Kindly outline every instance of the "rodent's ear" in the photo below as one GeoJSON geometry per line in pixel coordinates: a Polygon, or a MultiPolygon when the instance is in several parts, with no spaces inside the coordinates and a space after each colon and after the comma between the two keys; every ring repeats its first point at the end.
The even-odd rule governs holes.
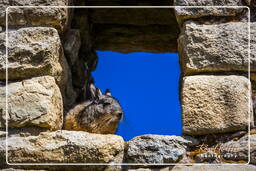
{"type": "Polygon", "coordinates": [[[110,89],[106,89],[105,94],[106,95],[111,96],[111,94],[110,89]]]}
{"type": "Polygon", "coordinates": [[[100,99],[100,98],[102,95],[102,93],[100,89],[98,88],[96,88],[96,98],[99,99],[100,99]]]}
{"type": "Polygon", "coordinates": [[[89,96],[89,98],[92,99],[96,99],[96,89],[94,85],[92,84],[90,84],[89,87],[89,92],[88,90],[89,96]]]}

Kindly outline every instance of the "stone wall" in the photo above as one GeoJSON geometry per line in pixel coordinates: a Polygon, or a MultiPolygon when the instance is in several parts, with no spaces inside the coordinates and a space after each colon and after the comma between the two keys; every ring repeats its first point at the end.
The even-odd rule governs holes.
{"type": "Polygon", "coordinates": [[[94,0],[75,1],[67,0],[54,1],[50,0],[11,0],[2,0],[0,6],[0,169],[7,170],[23,169],[28,170],[153,170],[226,170],[225,166],[177,166],[166,168],[159,166],[149,167],[147,163],[163,164],[174,163],[210,163],[217,164],[228,163],[245,164],[249,161],[250,165],[228,166],[233,170],[255,170],[256,158],[256,134],[253,116],[255,112],[256,88],[256,55],[255,2],[244,0],[212,1],[214,0],[185,0],[163,1],[144,0],[139,2],[135,1],[115,0],[110,1],[94,0]],[[72,131],[63,130],[63,118],[71,107],[88,98],[85,87],[94,82],[91,73],[97,66],[97,59],[96,50],[111,50],[125,53],[137,51],[156,52],[178,52],[180,56],[181,73],[180,90],[180,98],[182,110],[183,136],[167,135],[141,135],[125,143],[122,137],[115,135],[94,134],[81,131],[72,131]],[[55,5],[59,6],[72,5],[110,5],[114,6],[123,5],[146,5],[151,6],[164,5],[187,6],[229,6],[231,8],[186,8],[178,7],[166,9],[81,9],[49,8],[55,5]],[[11,5],[42,5],[47,7],[29,8],[9,8],[8,51],[8,66],[6,66],[6,30],[4,9],[11,5]],[[247,6],[251,9],[250,33],[251,41],[251,61],[248,60],[248,11],[247,6]],[[5,159],[6,124],[8,120],[8,164],[5,159]],[[18,163],[60,163],[56,166],[46,165],[35,165],[25,166],[18,163]],[[138,166],[127,166],[113,165],[123,163],[146,163],[138,166]],[[8,67],[8,94],[5,93],[6,87],[6,67],[8,67]],[[92,165],[82,166],[81,163],[106,163],[106,165],[92,165]],[[6,116],[6,97],[8,95],[8,115],[6,116]],[[252,77],[248,79],[248,63],[250,67],[252,77]],[[248,159],[248,144],[250,136],[250,159],[248,159]],[[79,165],[67,166],[63,163],[74,163],[79,165]],[[251,136],[247,135],[250,127],[251,136]],[[241,8],[232,6],[245,6],[241,8]]]}

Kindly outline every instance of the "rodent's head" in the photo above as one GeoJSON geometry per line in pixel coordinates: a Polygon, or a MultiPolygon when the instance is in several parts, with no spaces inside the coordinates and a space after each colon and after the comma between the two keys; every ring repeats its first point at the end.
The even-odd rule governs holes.
{"type": "Polygon", "coordinates": [[[118,101],[113,97],[111,95],[110,91],[107,89],[105,94],[102,94],[100,90],[92,85],[90,87],[90,98],[91,104],[87,107],[83,113],[87,115],[87,117],[82,117],[83,119],[82,118],[83,125],[91,125],[91,127],[94,127],[94,131],[92,132],[97,131],[94,133],[115,133],[116,129],[117,129],[118,123],[123,117],[123,112],[121,107],[118,101]]]}
{"type": "Polygon", "coordinates": [[[98,106],[100,106],[106,115],[107,114],[112,115],[113,119],[115,118],[115,119],[119,121],[120,120],[122,120],[123,116],[123,112],[121,107],[118,101],[110,95],[108,95],[104,94],[106,95],[101,95],[101,96],[98,101],[98,106]]]}

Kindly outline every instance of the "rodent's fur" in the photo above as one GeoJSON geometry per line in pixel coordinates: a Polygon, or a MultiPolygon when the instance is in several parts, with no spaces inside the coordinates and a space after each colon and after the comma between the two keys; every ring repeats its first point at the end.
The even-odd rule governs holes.
{"type": "Polygon", "coordinates": [[[122,119],[123,115],[122,109],[119,103],[116,99],[112,97],[109,90],[106,90],[106,93],[103,95],[97,87],[96,89],[92,83],[88,88],[89,88],[88,94],[89,100],[86,101],[75,106],[68,112],[65,118],[64,129],[80,131],[84,131],[92,133],[109,134],[114,134],[118,126],[118,122],[122,119]]]}

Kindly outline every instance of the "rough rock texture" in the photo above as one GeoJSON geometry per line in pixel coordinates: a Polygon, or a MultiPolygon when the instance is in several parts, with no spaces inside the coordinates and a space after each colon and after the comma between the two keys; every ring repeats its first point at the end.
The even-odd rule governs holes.
{"type": "MultiPolygon", "coordinates": [[[[250,67],[251,71],[255,71],[256,69],[256,22],[252,22],[251,24],[250,22],[250,50],[251,54],[250,52],[251,67],[251,69],[250,67]]],[[[256,77],[253,79],[256,80],[256,77]]],[[[255,72],[254,75],[255,77],[255,72]]]]}
{"type": "Polygon", "coordinates": [[[78,29],[70,29],[65,33],[64,42],[63,48],[64,48],[65,55],[70,66],[74,65],[77,60],[78,60],[79,54],[79,50],[81,45],[80,32],[78,29]]]}
{"type": "Polygon", "coordinates": [[[181,99],[182,103],[182,111],[183,133],[195,135],[200,134],[222,133],[235,131],[240,130],[244,130],[248,125],[248,120],[250,112],[249,109],[249,103],[251,91],[249,88],[250,82],[246,77],[233,75],[227,76],[207,76],[201,75],[199,76],[192,76],[184,77],[183,80],[182,95],[181,99]]]}
{"type": "MultiPolygon", "coordinates": [[[[49,75],[54,77],[61,91],[63,97],[64,105],[75,103],[74,102],[76,98],[76,94],[74,91],[72,83],[72,75],[65,57],[64,54],[60,38],[56,29],[47,27],[28,27],[15,30],[9,31],[9,36],[8,40],[9,44],[8,53],[8,79],[11,80],[24,79],[39,76],[49,75]]],[[[5,32],[0,33],[0,80],[4,80],[6,76],[5,74],[6,66],[6,61],[5,32]]]]}
{"type": "Polygon", "coordinates": [[[90,19],[94,25],[93,30],[95,36],[94,40],[95,44],[95,48],[98,50],[110,50],[114,51],[125,52],[124,53],[137,51],[160,52],[177,52],[176,40],[178,36],[179,32],[178,25],[175,19],[173,9],[93,9],[90,19]]]}
{"type": "Polygon", "coordinates": [[[0,137],[2,137],[6,136],[6,132],[4,131],[0,131],[0,137]]]}
{"type": "Polygon", "coordinates": [[[157,0],[159,1],[151,0],[144,0],[136,1],[118,0],[107,0],[109,1],[103,0],[86,0],[87,4],[87,5],[92,6],[102,5],[103,6],[143,6],[141,5],[146,6],[171,6],[173,4],[173,0],[157,0]]]}
{"type": "MultiPolygon", "coordinates": [[[[175,13],[177,20],[180,25],[184,22],[184,20],[200,18],[200,17],[213,16],[222,16],[220,17],[229,16],[235,16],[240,13],[244,10],[248,10],[245,6],[244,8],[232,7],[219,8],[213,7],[208,7],[196,8],[198,7],[192,8],[180,7],[176,7],[175,9],[175,13]]],[[[241,1],[242,0],[225,0],[227,1],[219,0],[174,0],[174,5],[177,6],[239,6],[243,5],[241,1]]]]}
{"type": "Polygon", "coordinates": [[[174,5],[177,6],[237,6],[242,5],[242,0],[224,0],[226,1],[220,0],[174,0],[174,5]]]}
{"type": "MultiPolygon", "coordinates": [[[[37,77],[30,79],[24,80],[20,82],[14,82],[8,84],[8,116],[9,114],[8,126],[9,128],[29,126],[36,126],[46,128],[53,130],[62,129],[63,120],[63,104],[61,94],[59,89],[55,82],[54,78],[50,76],[45,76],[43,77],[37,77]]],[[[0,90],[0,126],[1,128],[5,127],[6,111],[5,105],[5,101],[6,93],[5,94],[6,86],[1,85],[0,90]]]]}
{"type": "Polygon", "coordinates": [[[100,26],[96,26],[96,31],[95,45],[97,50],[108,50],[121,52],[125,53],[141,51],[146,52],[155,52],[159,53],[168,52],[177,52],[176,41],[179,30],[171,31],[172,29],[170,25],[164,26],[159,26],[155,25],[149,26],[131,26],[129,25],[125,26],[119,25],[115,26],[109,25],[104,25],[100,26]]]}
{"type": "MultiPolygon", "coordinates": [[[[55,132],[44,132],[37,136],[31,136],[25,137],[13,136],[8,138],[8,161],[11,163],[27,163],[29,162],[34,163],[38,162],[39,163],[53,162],[54,163],[114,163],[121,163],[123,159],[124,147],[124,142],[122,138],[118,136],[114,135],[108,135],[92,134],[80,131],[57,131],[55,132]]],[[[84,170],[104,170],[108,166],[94,166],[94,169],[89,169],[89,166],[80,166],[77,168],[84,170]]],[[[0,139],[0,153],[3,153],[5,150],[5,143],[4,139],[0,139]]],[[[33,168],[41,169],[50,168],[54,168],[49,166],[34,166],[33,168]]],[[[55,168],[64,168],[60,166],[55,168]]]]}
{"type": "MultiPolygon", "coordinates": [[[[189,21],[184,24],[183,30],[178,40],[180,57],[180,60],[182,64],[182,69],[185,74],[188,74],[202,72],[210,72],[233,71],[239,71],[248,72],[248,30],[248,26],[246,23],[238,22],[234,22],[221,24],[217,24],[207,25],[189,21]]],[[[256,67],[254,67],[256,63],[256,58],[255,54],[251,54],[251,71],[256,71],[256,67]]],[[[253,33],[256,33],[254,30],[253,33]]],[[[252,45],[253,48],[255,45],[252,45]]]]}
{"type": "MultiPolygon", "coordinates": [[[[226,143],[221,146],[222,151],[221,155],[222,155],[224,159],[229,160],[235,161],[239,161],[244,160],[242,161],[248,162],[249,139],[247,134],[245,136],[241,138],[238,140],[232,140],[226,143]]],[[[255,164],[256,164],[256,134],[252,134],[250,137],[250,163],[255,164]]]]}
{"type": "Polygon", "coordinates": [[[45,170],[32,170],[28,169],[30,170],[26,169],[17,169],[11,168],[7,168],[5,169],[1,169],[1,171],[47,171],[45,170]]]}
{"type": "Polygon", "coordinates": [[[150,9],[148,8],[132,9],[128,9],[120,8],[118,9],[92,9],[90,12],[91,19],[93,23],[100,24],[113,24],[134,25],[150,25],[154,24],[161,25],[170,25],[176,22],[172,20],[174,16],[173,13],[173,9],[159,9],[155,8],[150,9]]]}
{"type": "Polygon", "coordinates": [[[232,171],[251,171],[256,169],[256,166],[252,165],[193,165],[191,166],[172,166],[170,167],[157,169],[153,168],[152,169],[148,168],[132,169],[127,170],[129,171],[232,171]]]}
{"type": "MultiPolygon", "coordinates": [[[[200,74],[228,74],[245,75],[248,71],[248,48],[246,24],[246,9],[230,8],[215,9],[211,8],[190,9],[186,8],[165,9],[74,9],[71,15],[67,9],[48,8],[52,5],[68,5],[73,0],[0,0],[0,81],[0,126],[0,168],[11,168],[5,164],[5,134],[4,130],[5,124],[5,43],[5,8],[9,5],[46,5],[46,8],[9,9],[10,42],[9,61],[9,87],[10,99],[9,148],[9,161],[18,163],[35,162],[44,163],[48,162],[59,163],[67,162],[72,163],[98,163],[105,162],[109,164],[113,162],[148,163],[170,163],[177,162],[181,163],[200,162],[216,163],[227,162],[245,163],[247,159],[247,143],[248,137],[246,133],[250,111],[249,105],[250,95],[249,80],[242,76],[197,76],[185,77],[181,85],[181,98],[183,113],[183,130],[185,134],[206,134],[195,139],[187,136],[175,136],[145,135],[137,137],[126,144],[120,136],[109,135],[91,134],[85,132],[69,131],[50,132],[61,128],[63,111],[67,111],[72,104],[88,98],[84,87],[94,81],[91,72],[96,68],[98,59],[95,50],[109,50],[123,52],[145,51],[150,52],[177,52],[177,41],[179,30],[185,20],[193,20],[194,22],[186,21],[179,42],[180,62],[182,66],[182,76],[200,74]],[[225,158],[221,161],[214,157],[205,159],[203,155],[215,155],[218,151],[206,151],[220,144],[224,146],[220,152],[225,158]],[[232,151],[234,146],[238,151],[232,151]],[[238,132],[232,131],[243,130],[238,132]]],[[[250,5],[252,17],[251,21],[255,21],[254,1],[246,0],[176,0],[174,4],[183,6],[250,5]]],[[[72,2],[76,5],[172,5],[173,0],[142,0],[138,1],[116,0],[84,0],[72,2]]],[[[110,171],[123,169],[120,167],[102,166],[13,166],[13,169],[79,170],[93,171],[98,170],[110,171]]],[[[163,170],[255,170],[255,166],[174,166],[163,170]]],[[[256,47],[255,38],[256,34],[255,23],[252,23],[251,32],[251,59],[252,80],[256,81],[256,47]]],[[[251,149],[252,163],[255,163],[255,136],[252,135],[251,149]]]]}
{"type": "MultiPolygon", "coordinates": [[[[22,28],[15,31],[10,31],[8,40],[9,44],[8,53],[8,80],[16,79],[20,79],[29,78],[35,76],[50,75],[56,78],[57,83],[60,85],[65,85],[67,80],[67,76],[68,68],[66,60],[64,56],[60,39],[57,30],[53,28],[41,27],[31,27],[27,28],[22,28]]],[[[5,79],[5,71],[6,67],[5,58],[5,32],[0,34],[0,79],[5,79]]]]}
{"type": "Polygon", "coordinates": [[[56,1],[48,0],[39,0],[41,1],[35,0],[3,0],[1,1],[0,2],[0,25],[4,25],[6,24],[5,17],[5,9],[9,6],[48,6],[45,8],[40,7],[32,8],[22,8],[12,7],[8,8],[8,25],[11,26],[47,26],[56,28],[58,31],[63,32],[67,28],[69,21],[69,10],[66,8],[53,8],[49,6],[66,6],[70,4],[72,0],[60,0],[56,1]]]}
{"type": "MultiPolygon", "coordinates": [[[[81,43],[81,47],[79,53],[79,57],[71,68],[72,72],[73,85],[75,89],[75,90],[79,96],[77,99],[82,100],[87,98],[83,96],[85,94],[84,89],[85,86],[88,85],[93,82],[92,80],[91,72],[95,69],[97,65],[98,59],[96,52],[94,48],[94,44],[92,40],[93,39],[92,28],[94,28],[94,26],[90,20],[89,15],[89,11],[92,9],[77,9],[73,11],[75,16],[77,16],[73,18],[72,25],[73,28],[79,29],[80,33],[81,43]]],[[[89,4],[83,1],[80,1],[78,5],[87,5],[89,4]]]]}
{"type": "Polygon", "coordinates": [[[75,103],[78,96],[78,95],[73,86],[73,84],[72,75],[70,71],[68,71],[68,80],[66,84],[67,85],[63,85],[64,88],[61,87],[61,89],[63,100],[64,105],[65,109],[68,109],[69,108],[75,103]]]}
{"type": "Polygon", "coordinates": [[[128,163],[174,163],[179,161],[183,156],[186,152],[186,148],[194,146],[198,144],[198,141],[190,137],[169,136],[159,135],[143,135],[134,138],[128,142],[128,148],[126,157],[128,163]]]}

